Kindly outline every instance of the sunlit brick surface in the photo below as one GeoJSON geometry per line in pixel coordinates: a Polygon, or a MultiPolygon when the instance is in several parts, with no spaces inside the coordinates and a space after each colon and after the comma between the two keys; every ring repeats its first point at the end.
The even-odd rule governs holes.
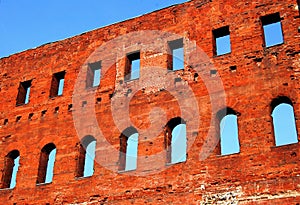
{"type": "MultiPolygon", "coordinates": [[[[296,0],[255,0],[251,1],[229,0],[193,0],[186,3],[174,6],[60,41],[48,44],[0,59],[0,103],[1,126],[0,131],[0,179],[3,175],[5,156],[11,151],[17,149],[20,153],[20,165],[15,189],[0,189],[0,204],[123,204],[224,204],[228,202],[235,204],[291,204],[295,205],[300,203],[300,152],[298,143],[275,148],[270,104],[273,99],[279,96],[287,96],[293,103],[298,131],[300,127],[300,108],[299,104],[300,74],[300,35],[298,30],[300,19],[296,0]],[[208,92],[203,82],[195,78],[194,74],[187,65],[183,70],[174,71],[181,79],[173,83],[185,83],[191,87],[198,102],[201,119],[198,130],[189,130],[189,122],[187,122],[187,134],[196,137],[188,150],[186,161],[169,167],[160,172],[139,176],[113,171],[118,169],[118,158],[109,155],[102,141],[97,140],[96,157],[106,154],[106,164],[110,161],[112,169],[107,169],[95,161],[94,175],[86,178],[76,178],[80,146],[79,141],[85,136],[78,136],[73,121],[72,113],[90,106],[95,107],[98,123],[110,144],[119,150],[121,131],[115,126],[111,111],[111,96],[118,94],[114,87],[125,77],[121,74],[125,67],[125,60],[116,63],[103,77],[97,90],[94,102],[84,102],[77,110],[71,106],[73,90],[79,71],[93,51],[103,44],[121,35],[140,30],[157,30],[175,33],[184,38],[184,44],[188,41],[193,41],[207,54],[214,66],[214,75],[206,74],[213,79],[216,75],[221,78],[226,94],[226,105],[241,114],[238,117],[240,153],[224,156],[219,156],[219,145],[206,159],[201,160],[199,155],[209,128],[217,125],[211,125],[211,105],[208,92]],[[267,48],[264,47],[263,33],[260,17],[277,12],[280,14],[284,39],[283,44],[267,48]],[[41,149],[48,143],[54,143],[57,149],[53,180],[51,184],[36,184],[41,149]],[[231,53],[219,56],[214,56],[213,30],[229,25],[231,45],[231,53]],[[50,87],[53,74],[65,70],[63,95],[50,98],[50,87]],[[31,80],[29,104],[16,106],[19,83],[31,80]],[[22,116],[17,122],[17,116],[22,116]]],[[[152,108],[159,107],[165,111],[167,121],[180,115],[178,104],[172,95],[162,89],[155,92],[137,92],[130,103],[130,117],[135,127],[141,129],[149,127],[149,113],[152,108]]],[[[164,136],[163,131],[155,138],[139,137],[138,156],[149,156],[164,150],[164,136]]],[[[154,55],[153,53],[141,52],[141,76],[145,65],[159,65],[167,70],[167,55],[154,55]]],[[[151,164],[138,159],[136,171],[147,169],[151,173],[151,164]]],[[[162,121],[158,115],[156,122],[162,121]]],[[[87,127],[86,136],[90,134],[87,127]]]]}

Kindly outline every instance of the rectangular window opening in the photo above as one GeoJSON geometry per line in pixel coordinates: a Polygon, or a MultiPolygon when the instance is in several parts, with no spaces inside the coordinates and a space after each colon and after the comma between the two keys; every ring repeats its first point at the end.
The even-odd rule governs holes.
{"type": "Polygon", "coordinates": [[[231,48],[230,35],[229,26],[224,26],[226,27],[223,27],[213,30],[214,46],[214,55],[218,56],[223,55],[229,53],[231,53],[231,48]]]}
{"type": "Polygon", "coordinates": [[[171,70],[179,70],[184,69],[184,53],[183,42],[183,38],[168,42],[169,49],[170,53],[168,56],[168,69],[171,70]]]}
{"type": "Polygon", "coordinates": [[[272,14],[265,16],[261,17],[261,20],[263,29],[264,39],[264,43],[265,47],[269,47],[282,44],[284,42],[283,37],[283,33],[281,23],[280,14],[278,13],[274,13],[276,14],[272,14]]]}
{"type": "Polygon", "coordinates": [[[100,85],[101,73],[101,61],[97,61],[99,62],[90,63],[88,66],[87,77],[87,85],[86,83],[87,88],[89,88],[96,87],[100,85]]]}
{"type": "Polygon", "coordinates": [[[50,97],[52,97],[61,96],[63,93],[64,83],[65,71],[61,71],[63,72],[60,72],[53,74],[51,85],[50,92],[50,97]]]}
{"type": "Polygon", "coordinates": [[[125,81],[129,81],[131,80],[138,79],[140,75],[140,51],[129,54],[126,56],[126,60],[125,73],[124,72],[125,78],[124,76],[125,81]]]}
{"type": "Polygon", "coordinates": [[[31,80],[29,81],[25,81],[20,83],[18,90],[17,103],[16,102],[17,107],[19,105],[27,104],[29,103],[30,91],[31,84],[31,80]]]}

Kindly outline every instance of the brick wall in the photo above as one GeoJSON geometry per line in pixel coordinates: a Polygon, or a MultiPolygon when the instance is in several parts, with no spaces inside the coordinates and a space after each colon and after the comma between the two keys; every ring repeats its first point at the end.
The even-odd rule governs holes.
{"type": "Polygon", "coordinates": [[[18,150],[20,154],[20,165],[15,189],[0,189],[0,204],[183,204],[238,204],[300,204],[299,145],[295,144],[278,147],[275,146],[270,104],[273,99],[279,96],[285,96],[291,99],[294,109],[297,128],[300,128],[299,83],[299,29],[300,18],[296,0],[277,1],[271,0],[242,1],[232,0],[217,0],[208,1],[194,0],[186,3],[170,7],[61,41],[48,44],[0,59],[1,78],[0,83],[0,127],[0,179],[4,176],[6,155],[13,150],[18,150]],[[240,153],[231,155],[221,156],[219,150],[216,117],[217,108],[230,107],[239,113],[238,117],[240,153]],[[170,166],[166,162],[164,127],[171,118],[181,117],[187,122],[187,161],[170,166]],[[131,125],[139,130],[139,143],[137,169],[129,172],[118,172],[119,162],[120,137],[123,130],[131,125]],[[76,177],[80,150],[80,139],[90,134],[97,140],[94,173],[92,177],[80,178],[76,177]],[[267,48],[263,46],[263,35],[260,17],[277,12],[280,14],[284,38],[283,44],[267,48]],[[48,143],[53,143],[57,150],[52,183],[36,185],[41,149],[48,143]],[[186,64],[183,70],[167,72],[168,62],[168,42],[183,37],[186,64]],[[229,25],[231,44],[231,53],[220,56],[214,56],[213,47],[213,30],[229,25]],[[141,55],[141,76],[139,80],[124,82],[124,74],[127,54],[139,50],[141,55]],[[85,80],[88,64],[98,61],[102,62],[102,78],[99,87],[86,89],[85,80]],[[65,80],[63,96],[50,97],[51,83],[53,74],[63,71],[65,80]],[[30,99],[28,104],[16,106],[19,83],[31,80],[30,99]],[[201,54],[195,61],[193,53],[197,50],[201,54]],[[171,79],[168,86],[163,78],[171,79]],[[236,66],[234,73],[229,67],[236,66]],[[222,85],[220,90],[213,85],[222,85]],[[210,70],[214,70],[214,75],[210,75],[210,70]],[[141,86],[137,84],[143,80],[141,86]]]}

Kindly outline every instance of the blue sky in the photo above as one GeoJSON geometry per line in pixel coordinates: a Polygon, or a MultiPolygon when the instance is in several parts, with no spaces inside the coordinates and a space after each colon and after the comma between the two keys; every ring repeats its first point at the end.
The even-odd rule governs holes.
{"type": "Polygon", "coordinates": [[[16,1],[10,0],[0,0],[0,57],[2,57],[47,43],[67,38],[91,30],[107,25],[137,16],[178,3],[186,2],[188,0],[128,0],[124,1],[116,0],[105,1],[93,0],[82,1],[76,0],[54,0],[50,1],[30,0],[20,0],[16,1]]]}

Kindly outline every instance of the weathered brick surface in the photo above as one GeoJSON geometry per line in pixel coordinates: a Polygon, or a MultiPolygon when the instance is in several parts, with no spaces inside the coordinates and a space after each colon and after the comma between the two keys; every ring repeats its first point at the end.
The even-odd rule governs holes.
{"type": "MultiPolygon", "coordinates": [[[[0,137],[0,169],[4,170],[4,158],[11,150],[18,149],[21,156],[16,188],[0,190],[0,204],[176,204],[223,204],[227,201],[233,204],[300,204],[300,193],[299,144],[275,147],[270,104],[272,100],[278,96],[286,96],[292,99],[298,131],[300,126],[299,83],[300,56],[299,51],[299,31],[300,19],[296,0],[260,0],[246,1],[228,0],[208,1],[194,0],[73,37],[0,59],[1,79],[0,112],[1,120],[0,137]],[[103,163],[95,163],[95,171],[92,177],[75,179],[79,140],[86,135],[95,133],[94,128],[85,123],[90,115],[83,110],[87,108],[75,103],[73,112],[68,111],[68,105],[73,103],[72,99],[74,87],[80,70],[86,67],[86,61],[96,48],[121,35],[144,30],[156,30],[174,33],[184,37],[185,44],[194,41],[208,56],[222,81],[226,95],[226,105],[241,113],[238,117],[240,148],[240,153],[221,157],[216,148],[206,159],[200,160],[199,155],[211,124],[212,112],[210,97],[204,81],[193,78],[195,71],[187,65],[184,70],[176,71],[177,76],[183,80],[178,85],[186,83],[193,91],[199,104],[198,111],[201,120],[198,129],[190,130],[191,122],[187,122],[187,134],[189,147],[187,161],[168,167],[160,172],[152,172],[154,162],[163,164],[165,155],[154,159],[144,157],[163,152],[164,146],[163,128],[155,138],[147,138],[147,132],[139,136],[139,158],[136,172],[139,176],[134,176],[129,173],[117,173],[118,156],[114,154],[114,149],[107,147],[105,141],[97,138],[97,160],[103,163]],[[260,16],[280,12],[284,36],[284,44],[264,49],[260,16]],[[52,142],[57,146],[53,183],[44,185],[36,185],[40,152],[44,145],[52,142]],[[221,56],[213,56],[212,30],[224,26],[229,26],[231,37],[232,53],[221,56]],[[49,98],[50,86],[52,74],[66,70],[64,92],[62,97],[49,98]],[[15,107],[19,82],[32,79],[31,95],[29,104],[15,107]],[[73,115],[80,111],[82,115],[83,130],[75,130],[73,115]],[[237,72],[230,72],[229,66],[237,66],[237,72]],[[53,113],[56,106],[59,106],[59,113],[53,113]],[[42,110],[47,110],[46,115],[41,117],[42,110]],[[30,113],[34,114],[31,120],[27,120],[30,113]],[[17,116],[22,116],[19,122],[15,122],[17,116]],[[4,125],[4,119],[8,119],[8,123],[4,125]],[[101,165],[106,164],[107,169],[101,165]]],[[[113,121],[111,99],[125,95],[115,88],[124,78],[125,60],[108,52],[106,56],[95,55],[92,60],[109,60],[115,62],[105,74],[97,91],[95,99],[88,101],[86,106],[95,107],[97,121],[108,142],[118,151],[120,131],[113,121]],[[102,102],[96,103],[96,99],[100,97],[102,102]]],[[[153,115],[152,122],[165,124],[171,118],[180,116],[180,105],[170,93],[164,90],[152,90],[148,88],[136,93],[130,102],[130,117],[134,126],[140,129],[146,129],[151,126],[150,111],[159,106],[165,113],[166,122],[162,121],[161,115],[153,115]]],[[[157,66],[166,69],[167,54],[152,53],[141,50],[141,76],[146,66],[157,66]]],[[[119,48],[121,53],[131,52],[139,49],[139,45],[131,45],[129,39],[119,48]]],[[[209,71],[206,75],[210,85],[214,83],[214,77],[209,77],[209,71]]],[[[211,137],[218,134],[210,132],[211,137]]],[[[127,84],[132,87],[133,81],[127,84]]]]}

